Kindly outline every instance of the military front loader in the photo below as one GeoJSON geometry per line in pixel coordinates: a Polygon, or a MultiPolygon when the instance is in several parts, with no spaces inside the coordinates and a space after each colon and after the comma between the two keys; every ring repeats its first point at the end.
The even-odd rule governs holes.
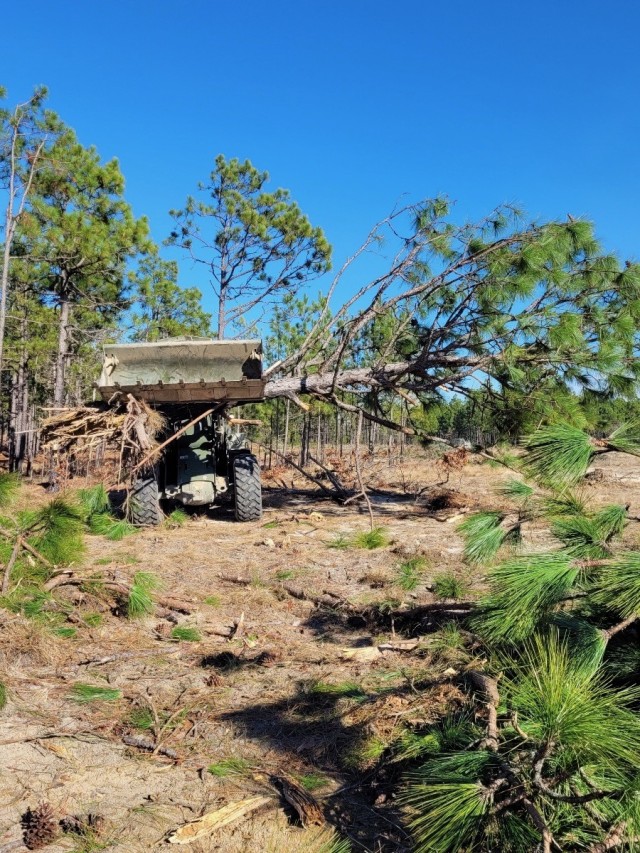
{"type": "Polygon", "coordinates": [[[195,340],[169,339],[154,343],[119,344],[106,346],[102,373],[97,386],[104,400],[108,401],[118,394],[131,394],[159,411],[166,421],[165,433],[159,437],[161,444],[170,439],[154,465],[138,475],[133,484],[129,503],[131,520],[138,525],[158,525],[163,519],[162,503],[176,503],[189,507],[210,507],[232,498],[237,521],[251,521],[259,519],[263,513],[259,464],[242,433],[234,431],[228,414],[230,407],[264,400],[264,381],[262,377],[261,342],[257,340],[195,340]]]}

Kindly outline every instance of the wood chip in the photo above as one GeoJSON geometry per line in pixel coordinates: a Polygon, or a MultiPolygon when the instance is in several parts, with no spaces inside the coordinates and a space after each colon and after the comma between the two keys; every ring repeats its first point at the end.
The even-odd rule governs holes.
{"type": "Polygon", "coordinates": [[[221,808],[206,814],[197,820],[186,823],[169,836],[168,841],[173,844],[189,844],[198,839],[208,835],[215,830],[234,822],[261,807],[271,802],[270,797],[256,796],[240,801],[229,803],[221,808]]]}
{"type": "Polygon", "coordinates": [[[344,648],[341,650],[340,657],[344,660],[350,660],[358,662],[371,662],[383,656],[381,652],[376,646],[364,646],[366,647],[350,648],[344,648]]]}
{"type": "Polygon", "coordinates": [[[377,647],[381,651],[385,651],[408,652],[413,651],[419,644],[419,639],[409,639],[407,640],[398,640],[381,644],[377,647]]]}

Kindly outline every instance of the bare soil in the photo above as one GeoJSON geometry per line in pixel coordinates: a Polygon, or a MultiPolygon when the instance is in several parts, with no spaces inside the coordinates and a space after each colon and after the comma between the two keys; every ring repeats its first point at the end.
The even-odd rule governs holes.
{"type": "MultiPolygon", "coordinates": [[[[58,815],[99,813],[107,820],[101,843],[111,851],[153,851],[167,848],[167,835],[182,824],[231,801],[266,793],[274,804],[189,846],[193,852],[319,851],[327,832],[297,825],[269,780],[270,774],[318,775],[322,784],[315,791],[329,824],[351,839],[354,851],[402,851],[411,849],[392,766],[379,761],[381,749],[403,730],[431,722],[461,700],[451,661],[430,650],[429,620],[403,624],[406,635],[420,638],[414,650],[377,650],[402,638],[392,624],[344,616],[337,603],[397,609],[434,603],[433,580],[445,570],[464,581],[471,599],[482,593],[485,572],[464,566],[457,524],[470,511],[507,506],[495,490],[512,473],[476,457],[446,479],[434,461],[418,455],[398,461],[370,458],[365,467],[376,524],[382,526],[389,543],[374,550],[335,546],[370,528],[365,504],[341,506],[320,497],[284,468],[265,476],[265,512],[261,522],[238,525],[227,508],[191,517],[183,527],[142,530],[116,544],[91,536],[82,572],[116,569],[131,578],[140,570],[154,573],[162,582],[163,594],[190,603],[190,615],[163,611],[137,621],[113,614],[103,599],[61,587],[57,601],[73,605],[78,635],[64,640],[33,621],[0,610],[0,679],[7,684],[9,697],[0,719],[0,849],[21,838],[20,817],[27,807],[48,801],[58,815]],[[76,682],[120,689],[120,700],[80,703],[71,698],[76,682]],[[398,583],[400,565],[414,555],[425,557],[425,569],[416,588],[406,592],[398,583]],[[192,643],[170,639],[175,623],[198,629],[202,640],[192,643]],[[150,753],[122,740],[155,735],[162,750],[150,753]],[[143,709],[154,729],[142,732],[131,721],[143,709]],[[213,775],[207,767],[236,759],[226,776],[213,775]],[[291,589],[324,598],[323,606],[294,596],[291,589]],[[317,683],[344,686],[343,694],[318,691],[317,683]]],[[[631,515],[640,515],[640,461],[616,453],[599,458],[585,493],[597,503],[629,503],[631,515]]],[[[68,836],[46,848],[51,851],[103,849],[68,836]]],[[[526,531],[526,547],[540,548],[547,544],[543,528],[533,523],[526,531]]],[[[47,498],[39,486],[26,484],[21,499],[30,504],[47,498]]],[[[628,545],[638,546],[638,525],[630,524],[625,534],[628,545]]]]}

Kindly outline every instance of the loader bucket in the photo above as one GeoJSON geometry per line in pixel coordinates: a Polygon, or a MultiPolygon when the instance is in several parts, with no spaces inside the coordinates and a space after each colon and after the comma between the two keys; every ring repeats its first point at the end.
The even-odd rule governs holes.
{"type": "Polygon", "coordinates": [[[263,398],[264,384],[262,377],[261,344],[260,340],[196,340],[169,339],[153,343],[117,344],[105,346],[102,374],[96,386],[105,400],[109,400],[116,392],[131,393],[139,399],[154,403],[219,402],[239,403],[257,401],[263,398]]]}

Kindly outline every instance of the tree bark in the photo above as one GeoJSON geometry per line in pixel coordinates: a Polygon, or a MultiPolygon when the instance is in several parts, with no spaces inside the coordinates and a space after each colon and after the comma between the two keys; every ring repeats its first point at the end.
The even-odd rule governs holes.
{"type": "Polygon", "coordinates": [[[394,382],[401,376],[409,372],[411,366],[410,362],[389,363],[382,368],[356,368],[344,370],[337,373],[314,374],[306,377],[282,377],[267,381],[265,388],[265,397],[272,398],[292,393],[311,393],[326,394],[331,392],[334,387],[340,387],[348,384],[377,385],[385,386],[394,382]]]}
{"type": "Polygon", "coordinates": [[[10,255],[15,224],[13,216],[13,197],[10,195],[7,207],[5,221],[5,236],[2,271],[0,283],[1,290],[0,301],[0,377],[2,372],[4,349],[4,341],[6,321],[6,315],[7,295],[9,279],[10,255]]]}
{"type": "Polygon", "coordinates": [[[60,307],[58,345],[55,370],[55,380],[53,400],[54,406],[61,407],[64,405],[65,393],[65,382],[66,364],[68,356],[68,329],[70,314],[70,302],[67,296],[65,295],[61,298],[60,307]]]}

